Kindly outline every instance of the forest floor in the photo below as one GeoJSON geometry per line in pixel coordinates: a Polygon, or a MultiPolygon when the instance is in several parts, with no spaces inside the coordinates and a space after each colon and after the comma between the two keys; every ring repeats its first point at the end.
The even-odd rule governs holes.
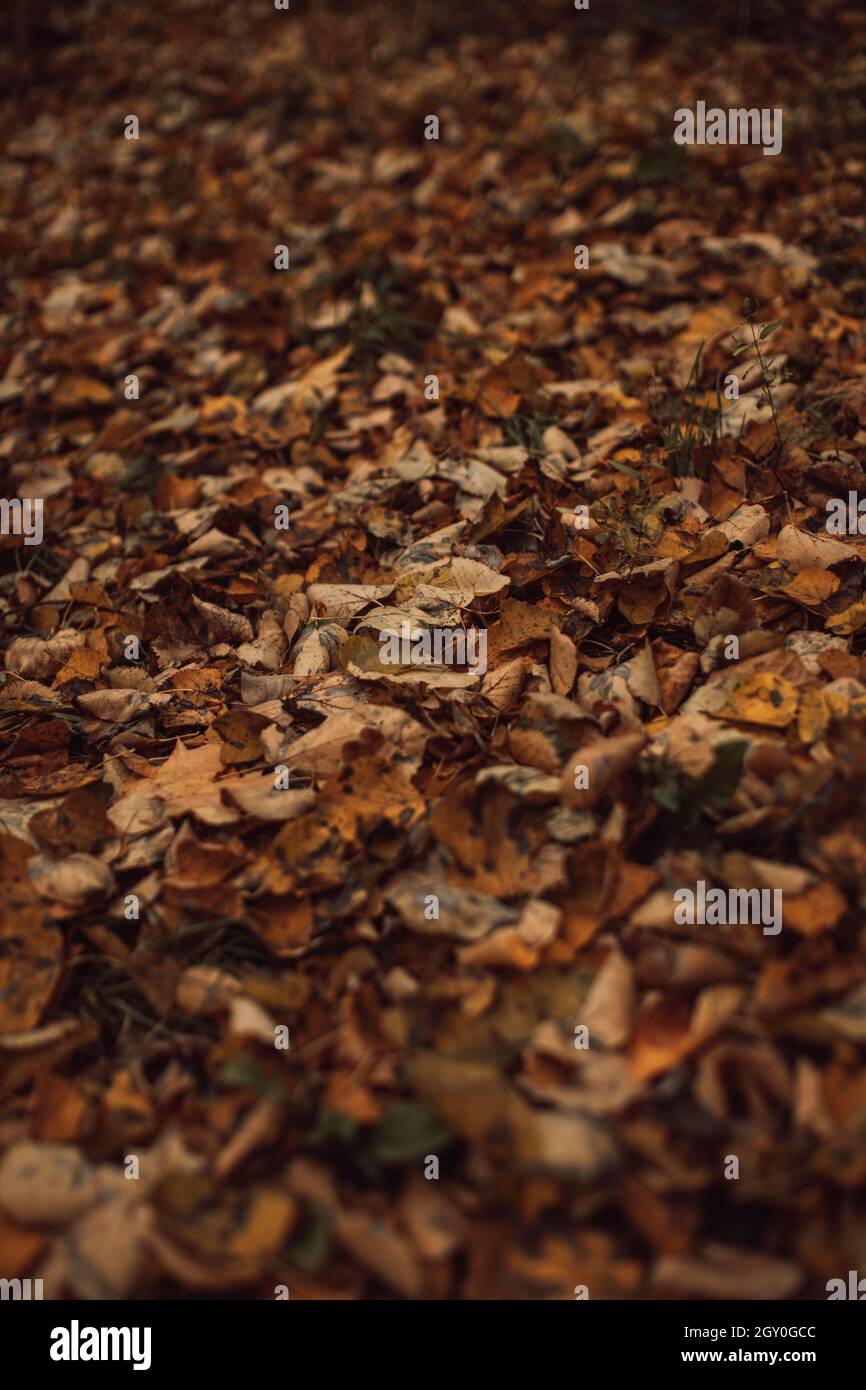
{"type": "Polygon", "coordinates": [[[697,5],[467,4],[174,3],[141,8],[95,0],[49,11],[5,67],[0,164],[0,469],[5,505],[0,551],[0,1276],[43,1276],[48,1297],[441,1298],[824,1298],[827,1281],[866,1266],[866,606],[857,496],[866,498],[866,13],[850,4],[740,6],[733,24],[697,5]],[[698,106],[782,112],[782,146],[675,143],[675,111],[698,106]]]}

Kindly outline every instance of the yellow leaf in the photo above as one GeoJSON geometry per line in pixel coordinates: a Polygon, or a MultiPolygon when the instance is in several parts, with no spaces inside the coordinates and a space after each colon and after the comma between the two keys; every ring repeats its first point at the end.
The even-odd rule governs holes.
{"type": "Polygon", "coordinates": [[[812,690],[807,692],[803,698],[798,715],[798,736],[802,742],[811,744],[824,734],[829,723],[831,712],[822,690],[812,690]]]}
{"type": "Polygon", "coordinates": [[[835,927],[847,911],[848,906],[844,895],[831,882],[822,881],[795,898],[785,894],[784,913],[785,928],[791,927],[803,936],[812,936],[835,927]]]}
{"type": "Polygon", "coordinates": [[[826,626],[829,631],[841,635],[849,635],[861,629],[866,623],[866,602],[860,601],[829,617],[826,622],[826,626]]]}
{"type": "Polygon", "coordinates": [[[840,578],[828,570],[816,567],[810,567],[800,571],[793,580],[781,587],[780,591],[796,601],[808,605],[816,605],[822,603],[840,587],[840,578]]]}
{"type": "Polygon", "coordinates": [[[787,726],[796,715],[799,698],[796,688],[786,679],[767,672],[762,672],[747,677],[732,690],[725,705],[717,712],[720,717],[761,725],[782,728],[787,726]]]}
{"type": "Polygon", "coordinates": [[[85,647],[76,649],[55,677],[55,685],[59,687],[71,681],[93,681],[98,677],[101,664],[100,654],[97,650],[85,647]]]}

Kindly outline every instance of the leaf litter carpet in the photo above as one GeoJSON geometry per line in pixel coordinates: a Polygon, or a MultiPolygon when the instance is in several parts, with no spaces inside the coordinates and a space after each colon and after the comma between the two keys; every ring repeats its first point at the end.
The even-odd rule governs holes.
{"type": "Polygon", "coordinates": [[[866,1261],[866,1094],[864,538],[856,530],[856,493],[866,496],[865,14],[853,4],[742,7],[733,21],[699,6],[401,5],[186,3],[138,7],[93,1],[44,13],[5,52],[0,204],[0,462],[4,497],[42,500],[44,537],[0,537],[3,676],[0,718],[0,1276],[43,1276],[49,1297],[546,1299],[811,1298],[866,1261]],[[783,151],[674,143],[674,110],[701,102],[784,111],[783,151]],[[781,893],[782,923],[677,921],[672,895],[697,888],[781,893]],[[476,633],[476,661],[383,661],[383,633],[476,633]],[[854,527],[828,532],[828,506],[854,495],[854,527]]]}

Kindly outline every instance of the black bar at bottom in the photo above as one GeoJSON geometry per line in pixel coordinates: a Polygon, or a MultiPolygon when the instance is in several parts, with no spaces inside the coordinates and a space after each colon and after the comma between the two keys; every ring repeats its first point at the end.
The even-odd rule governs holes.
{"type": "Polygon", "coordinates": [[[0,1328],[5,1366],[31,1370],[59,1382],[77,1376],[92,1379],[102,1370],[143,1379],[175,1371],[219,1375],[222,1382],[234,1375],[277,1376],[295,1381],[319,1370],[331,1379],[343,1360],[355,1375],[364,1367],[387,1384],[420,1374],[426,1382],[439,1369],[452,1376],[461,1362],[483,1366],[486,1382],[499,1363],[513,1377],[520,1364],[537,1375],[553,1370],[555,1353],[577,1372],[601,1365],[609,1372],[667,1373],[673,1369],[762,1366],[773,1371],[796,1366],[818,1372],[824,1381],[838,1371],[848,1374],[862,1343],[866,1312],[848,1302],[639,1302],[565,1301],[508,1303],[312,1302],[307,1301],[33,1302],[0,1301],[0,1328]]]}

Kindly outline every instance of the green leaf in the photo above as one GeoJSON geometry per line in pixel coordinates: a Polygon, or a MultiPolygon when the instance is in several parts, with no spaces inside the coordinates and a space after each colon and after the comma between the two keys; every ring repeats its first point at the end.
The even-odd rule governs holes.
{"type": "Polygon", "coordinates": [[[691,779],[682,798],[682,808],[689,822],[694,823],[705,808],[720,811],[724,809],[737,789],[741,777],[744,760],[750,746],[748,740],[734,739],[716,747],[712,764],[702,776],[696,779],[691,779]]]}
{"type": "Polygon", "coordinates": [[[620,462],[609,460],[608,466],[638,481],[641,475],[633,468],[620,462]]]}
{"type": "Polygon", "coordinates": [[[776,321],[776,322],[766,325],[762,328],[759,334],[759,340],[762,340],[768,337],[780,327],[782,321],[776,321]]]}
{"type": "Polygon", "coordinates": [[[679,810],[679,801],[680,791],[678,774],[674,768],[668,765],[662,765],[658,770],[659,779],[651,790],[651,795],[658,805],[673,814],[679,810]]]}
{"type": "Polygon", "coordinates": [[[668,182],[673,184],[680,183],[687,168],[685,148],[674,145],[670,140],[666,139],[661,141],[652,149],[644,154],[637,160],[632,177],[635,184],[639,187],[652,187],[668,182]]]}
{"type": "Polygon", "coordinates": [[[382,1165],[397,1165],[407,1163],[431,1153],[437,1153],[452,1143],[452,1135],[432,1110],[422,1103],[413,1101],[397,1101],[370,1133],[367,1146],[370,1158],[382,1165]]]}
{"type": "Polygon", "coordinates": [[[219,1080],[227,1086],[250,1091],[267,1098],[287,1104],[291,1102],[291,1095],[288,1089],[257,1065],[251,1058],[239,1056],[224,1065],[219,1072],[219,1080]]]}
{"type": "Polygon", "coordinates": [[[318,1200],[312,1199],[308,1209],[307,1218],[300,1236],[285,1252],[290,1263],[307,1274],[314,1275],[319,1272],[327,1260],[330,1253],[332,1229],[332,1219],[326,1207],[318,1200]]]}
{"type": "Polygon", "coordinates": [[[739,785],[744,760],[750,746],[748,740],[732,739],[714,749],[713,762],[704,774],[697,778],[685,778],[673,767],[663,762],[652,763],[648,769],[653,780],[650,794],[655,802],[664,810],[679,817],[683,824],[688,827],[695,825],[705,810],[723,811],[739,785]]]}
{"type": "Polygon", "coordinates": [[[312,1147],[326,1146],[331,1143],[348,1144],[355,1139],[357,1132],[357,1125],[351,1117],[339,1111],[324,1107],[317,1115],[314,1124],[305,1137],[305,1145],[312,1147]]]}

